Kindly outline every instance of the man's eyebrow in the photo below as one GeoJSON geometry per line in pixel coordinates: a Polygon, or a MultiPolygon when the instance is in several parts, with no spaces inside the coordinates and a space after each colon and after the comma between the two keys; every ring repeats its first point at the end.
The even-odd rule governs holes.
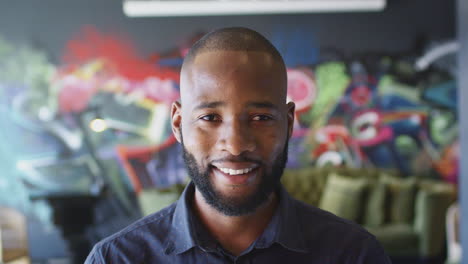
{"type": "Polygon", "coordinates": [[[216,108],[224,105],[226,103],[219,101],[215,101],[211,102],[203,102],[196,106],[195,109],[196,110],[211,108],[216,108]]]}

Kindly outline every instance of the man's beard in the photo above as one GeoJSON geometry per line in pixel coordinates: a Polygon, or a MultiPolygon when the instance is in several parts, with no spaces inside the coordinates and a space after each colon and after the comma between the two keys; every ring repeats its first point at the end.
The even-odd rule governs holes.
{"type": "MultiPolygon", "coordinates": [[[[264,167],[261,179],[255,192],[248,196],[241,199],[235,199],[231,197],[226,197],[214,188],[209,176],[212,167],[210,166],[203,170],[198,165],[194,156],[186,150],[182,137],[183,157],[190,177],[198,190],[203,196],[207,203],[215,209],[225,215],[230,216],[238,216],[250,214],[265,203],[273,192],[280,186],[280,180],[284,170],[287,161],[288,151],[288,142],[287,140],[283,150],[274,160],[270,173],[266,172],[266,168],[264,167]]],[[[253,160],[240,156],[238,161],[250,162],[253,160]]]]}

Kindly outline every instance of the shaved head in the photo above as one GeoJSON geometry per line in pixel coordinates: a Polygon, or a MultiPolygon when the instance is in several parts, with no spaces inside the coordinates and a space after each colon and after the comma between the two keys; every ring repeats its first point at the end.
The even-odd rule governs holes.
{"type": "Polygon", "coordinates": [[[204,52],[211,51],[229,50],[230,51],[253,51],[269,53],[277,62],[284,65],[283,59],[278,51],[267,39],[257,32],[248,28],[236,27],[229,28],[224,28],[210,32],[204,36],[194,44],[185,58],[183,64],[183,68],[190,64],[197,55],[204,52]]]}
{"type": "MultiPolygon", "coordinates": [[[[251,29],[239,27],[233,27],[229,28],[224,28],[212,31],[204,36],[194,44],[186,56],[183,63],[181,73],[181,78],[185,78],[199,55],[210,52],[223,51],[251,52],[256,53],[262,53],[267,56],[271,64],[273,64],[280,69],[280,72],[285,88],[287,80],[286,73],[286,68],[282,57],[276,48],[271,44],[272,43],[259,33],[251,29]]],[[[280,93],[286,97],[286,89],[283,89],[280,93]]],[[[184,83],[181,79],[181,90],[184,91],[184,83]]]]}

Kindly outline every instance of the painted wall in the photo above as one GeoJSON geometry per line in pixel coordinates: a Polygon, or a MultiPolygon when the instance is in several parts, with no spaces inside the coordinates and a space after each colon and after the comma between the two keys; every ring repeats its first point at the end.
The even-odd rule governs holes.
{"type": "MultiPolygon", "coordinates": [[[[456,54],[450,54],[436,61],[425,71],[418,70],[415,64],[425,54],[423,49],[397,53],[383,52],[377,55],[371,52],[347,56],[338,48],[332,50],[320,47],[314,34],[283,30],[276,33],[272,40],[284,56],[288,69],[288,97],[296,103],[296,118],[294,131],[290,146],[288,167],[322,166],[371,167],[395,169],[406,177],[414,175],[456,182],[458,173],[458,141],[457,92],[454,74],[456,54]]],[[[31,168],[27,155],[54,155],[62,160],[89,151],[92,158],[108,146],[118,144],[133,146],[128,140],[138,137],[151,146],[171,140],[169,109],[172,102],[179,97],[179,73],[184,54],[196,37],[192,38],[182,45],[177,45],[168,53],[154,53],[148,58],[140,57],[132,41],[114,34],[104,33],[91,26],[86,26],[68,41],[58,64],[51,62],[42,50],[30,47],[17,47],[5,40],[3,46],[3,109],[12,129],[4,132],[9,141],[4,146],[19,155],[9,155],[23,171],[31,168]],[[100,118],[109,120],[105,125],[100,118]]],[[[428,42],[428,51],[441,45],[428,42]]]]}

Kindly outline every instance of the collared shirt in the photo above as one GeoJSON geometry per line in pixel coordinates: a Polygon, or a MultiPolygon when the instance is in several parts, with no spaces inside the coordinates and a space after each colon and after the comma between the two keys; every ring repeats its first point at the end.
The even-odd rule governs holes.
{"type": "Polygon", "coordinates": [[[322,210],[295,200],[281,187],[279,191],[279,204],[270,222],[260,237],[238,256],[234,256],[225,250],[221,246],[205,229],[192,211],[191,206],[195,188],[192,182],[186,188],[178,201],[170,206],[158,212],[143,218],[130,226],[96,244],[84,264],[99,264],[110,263],[114,264],[165,263],[177,264],[206,263],[261,263],[354,264],[384,264],[391,263],[389,259],[375,237],[359,226],[349,221],[342,219],[322,210]]]}

